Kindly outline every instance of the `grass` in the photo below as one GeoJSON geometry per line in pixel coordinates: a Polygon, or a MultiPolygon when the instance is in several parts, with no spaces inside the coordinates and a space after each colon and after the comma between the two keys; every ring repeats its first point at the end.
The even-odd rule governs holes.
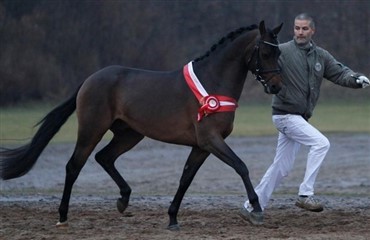
{"type": "MultiPolygon", "coordinates": [[[[0,108],[0,141],[1,145],[6,144],[23,144],[29,142],[30,140],[37,131],[38,127],[34,127],[54,106],[47,104],[30,104],[28,105],[10,108],[0,108]]],[[[76,114],[74,113],[53,139],[52,142],[72,142],[76,140],[77,126],[77,121],[76,114]]]]}
{"type": "MultiPolygon", "coordinates": [[[[346,102],[342,101],[337,103],[331,102],[326,103],[326,102],[319,103],[315,109],[313,117],[308,121],[314,126],[321,131],[327,133],[370,133],[370,105],[365,102],[346,102]]],[[[271,116],[271,109],[269,104],[244,104],[237,109],[236,117],[233,134],[234,136],[261,135],[268,135],[274,134],[278,133],[272,123],[271,116]]]]}
{"type": "MultiPolygon", "coordinates": [[[[349,102],[329,103],[321,102],[315,110],[314,115],[310,122],[320,130],[327,133],[365,133],[370,134],[370,105],[364,102],[349,102]]],[[[31,104],[27,105],[10,108],[0,108],[0,144],[15,144],[20,145],[28,142],[36,132],[37,127],[33,128],[34,125],[54,107],[49,104],[31,104]]],[[[251,136],[274,135],[278,132],[274,127],[271,120],[271,109],[269,104],[255,104],[241,104],[237,110],[234,126],[233,136],[251,136]]],[[[76,140],[77,126],[77,121],[76,116],[74,113],[53,139],[52,142],[73,142],[76,140]]],[[[105,137],[107,138],[111,137],[109,133],[105,137]]]]}

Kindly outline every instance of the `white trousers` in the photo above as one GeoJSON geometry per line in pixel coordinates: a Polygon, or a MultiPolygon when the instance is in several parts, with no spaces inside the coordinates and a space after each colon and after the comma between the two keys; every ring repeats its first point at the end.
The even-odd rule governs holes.
{"type": "MultiPolygon", "coordinates": [[[[294,115],[288,114],[286,115],[273,115],[272,118],[274,124],[279,132],[275,158],[258,185],[255,189],[256,193],[258,196],[262,209],[266,208],[273,191],[288,174],[292,170],[296,155],[302,144],[311,147],[308,154],[305,175],[303,181],[300,185],[298,195],[314,195],[314,184],[321,165],[330,147],[330,143],[326,137],[299,115],[294,115]]],[[[247,210],[252,211],[251,206],[247,200],[244,205],[247,210]]]]}

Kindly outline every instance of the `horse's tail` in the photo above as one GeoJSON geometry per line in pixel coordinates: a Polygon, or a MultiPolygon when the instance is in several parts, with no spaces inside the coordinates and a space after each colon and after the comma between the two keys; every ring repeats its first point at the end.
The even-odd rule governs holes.
{"type": "Polygon", "coordinates": [[[26,174],[33,166],[44,149],[53,137],[76,109],[76,99],[80,86],[73,96],[55,108],[44,117],[36,126],[42,124],[32,139],[31,142],[23,146],[13,149],[0,149],[0,178],[5,180],[20,177],[26,174]]]}

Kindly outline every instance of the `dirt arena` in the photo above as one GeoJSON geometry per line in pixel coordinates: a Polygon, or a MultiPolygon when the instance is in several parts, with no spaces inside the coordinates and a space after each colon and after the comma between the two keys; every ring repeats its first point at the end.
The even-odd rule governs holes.
{"type": "MultiPolygon", "coordinates": [[[[308,149],[303,147],[298,156],[292,174],[286,178],[273,196],[270,207],[265,210],[265,225],[255,227],[238,217],[238,211],[247,197],[240,177],[229,167],[211,155],[197,174],[182,203],[178,218],[181,230],[174,233],[166,229],[168,222],[167,210],[174,195],[190,148],[162,143],[146,139],[135,148],[120,158],[116,165],[133,190],[129,207],[123,215],[116,210],[116,200],[119,195],[118,188],[100,166],[91,157],[82,171],[73,189],[70,207],[68,228],[55,228],[58,218],[58,209],[64,185],[65,166],[73,150],[73,144],[50,144],[44,152],[34,167],[26,176],[11,181],[0,181],[0,239],[94,239],[217,239],[370,239],[370,159],[369,154],[370,134],[327,134],[332,146],[319,174],[316,184],[316,194],[325,204],[325,210],[320,213],[307,212],[294,206],[297,189],[303,177],[308,149]]],[[[276,141],[276,136],[266,137],[229,138],[227,142],[248,166],[253,184],[256,185],[273,159],[276,141]]]]}

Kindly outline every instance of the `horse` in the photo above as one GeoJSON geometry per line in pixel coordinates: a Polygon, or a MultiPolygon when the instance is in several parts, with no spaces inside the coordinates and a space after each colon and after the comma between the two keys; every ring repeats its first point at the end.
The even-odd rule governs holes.
{"type": "Polygon", "coordinates": [[[39,128],[28,144],[12,149],[1,149],[0,154],[0,176],[4,181],[22,176],[31,169],[46,146],[73,112],[76,111],[78,122],[77,139],[73,153],[66,165],[66,173],[64,189],[59,209],[59,220],[56,227],[69,226],[67,218],[72,187],[91,153],[109,129],[114,135],[108,144],[95,155],[95,159],[110,176],[120,189],[120,196],[117,201],[117,208],[122,214],[129,205],[131,188],[115,167],[114,163],[119,156],[131,149],[146,137],[163,142],[191,147],[191,151],[185,164],[177,191],[168,209],[169,222],[168,229],[179,230],[177,215],[183,198],[195,175],[208,156],[212,154],[234,169],[241,177],[250,202],[253,207],[253,223],[263,224],[263,213],[249,176],[248,168],[225,142],[225,138],[232,132],[235,112],[248,71],[252,72],[268,94],[277,94],[282,86],[278,59],[280,52],[278,47],[277,34],[281,31],[282,23],[273,29],[266,28],[263,20],[259,25],[255,24],[237,29],[224,36],[204,54],[179,69],[171,71],[154,71],[115,65],[108,66],[94,73],[82,82],[72,96],[49,112],[38,124],[39,128]]]}

